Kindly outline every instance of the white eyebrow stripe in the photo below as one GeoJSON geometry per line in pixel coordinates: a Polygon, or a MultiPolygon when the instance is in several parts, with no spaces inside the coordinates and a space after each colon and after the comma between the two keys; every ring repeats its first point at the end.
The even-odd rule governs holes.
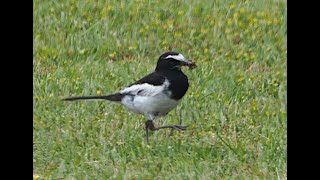
{"type": "Polygon", "coordinates": [[[187,61],[182,54],[177,54],[179,55],[169,55],[164,59],[172,58],[176,60],[181,61],[187,62],[187,61]]]}

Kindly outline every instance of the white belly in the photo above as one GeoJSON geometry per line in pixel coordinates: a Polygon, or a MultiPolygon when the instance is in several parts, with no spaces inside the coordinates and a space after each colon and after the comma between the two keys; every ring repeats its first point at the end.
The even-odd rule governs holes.
{"type": "Polygon", "coordinates": [[[161,116],[165,115],[179,104],[180,100],[178,101],[171,99],[165,94],[160,93],[155,96],[138,96],[140,95],[132,96],[126,96],[122,99],[121,103],[126,107],[136,113],[141,114],[147,115],[148,114],[153,114],[156,116],[161,116]]]}

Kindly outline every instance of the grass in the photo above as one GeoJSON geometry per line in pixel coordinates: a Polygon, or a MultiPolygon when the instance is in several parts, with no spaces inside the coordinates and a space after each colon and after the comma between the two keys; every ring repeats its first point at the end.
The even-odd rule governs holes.
{"type": "Polygon", "coordinates": [[[246,1],[242,0],[234,1],[230,0],[152,1],[144,0],[128,1],[94,1],[84,0],[46,1],[34,0],[33,27],[33,81],[34,85],[33,106],[33,174],[39,179],[228,179],[286,179],[287,159],[287,78],[286,68],[287,56],[287,1],[268,0],[246,1]],[[170,137],[170,130],[164,130],[152,133],[149,146],[145,142],[144,117],[130,113],[123,107],[116,103],[101,101],[64,102],[60,99],[69,96],[107,94],[117,91],[148,73],[152,72],[159,55],[170,50],[181,52],[186,57],[194,60],[199,67],[191,71],[183,69],[190,79],[190,88],[179,106],[165,117],[158,120],[157,125],[181,123],[190,127],[184,132],[174,132],[170,137]]]}

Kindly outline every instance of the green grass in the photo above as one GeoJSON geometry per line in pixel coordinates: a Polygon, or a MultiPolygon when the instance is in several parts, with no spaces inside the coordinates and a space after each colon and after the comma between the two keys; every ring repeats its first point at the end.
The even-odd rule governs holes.
{"type": "Polygon", "coordinates": [[[34,85],[33,106],[33,173],[44,179],[219,179],[286,179],[287,159],[287,72],[287,6],[286,1],[268,0],[247,1],[213,0],[169,1],[165,0],[153,1],[144,0],[136,1],[93,1],[85,0],[46,1],[34,0],[33,27],[33,81],[34,85]],[[144,117],[131,113],[119,104],[101,101],[62,102],[61,98],[71,96],[105,94],[115,92],[154,70],[158,56],[169,50],[179,51],[187,58],[193,59],[199,66],[193,70],[183,69],[190,79],[190,88],[179,106],[165,117],[158,120],[157,125],[180,123],[190,126],[185,132],[175,132],[170,137],[170,130],[162,130],[151,134],[149,146],[145,143],[144,117]]]}

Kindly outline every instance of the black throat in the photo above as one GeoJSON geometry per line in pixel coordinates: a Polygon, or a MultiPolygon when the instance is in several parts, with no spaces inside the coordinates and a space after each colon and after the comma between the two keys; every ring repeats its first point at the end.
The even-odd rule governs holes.
{"type": "Polygon", "coordinates": [[[171,91],[171,96],[170,98],[177,100],[181,99],[184,96],[188,89],[189,85],[187,76],[181,71],[180,66],[179,68],[163,69],[156,69],[155,72],[163,76],[167,79],[168,79],[170,84],[168,90],[171,91]]]}

